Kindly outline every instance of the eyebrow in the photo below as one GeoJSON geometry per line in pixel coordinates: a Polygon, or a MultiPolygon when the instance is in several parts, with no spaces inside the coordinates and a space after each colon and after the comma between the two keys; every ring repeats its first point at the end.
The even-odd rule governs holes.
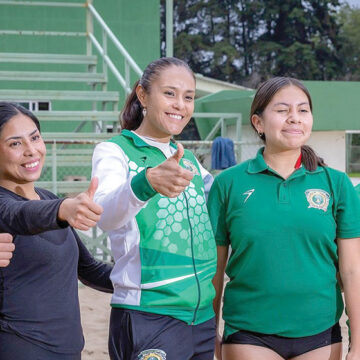
{"type": "MultiPolygon", "coordinates": [[[[179,88],[177,87],[165,85],[165,86],[162,87],[165,88],[169,88],[174,90],[178,90],[179,88]]],[[[186,92],[195,93],[195,90],[189,90],[191,89],[184,91],[186,92]]]]}
{"type": "MultiPolygon", "coordinates": [[[[280,103],[275,103],[274,106],[281,105],[290,106],[290,104],[282,102],[278,102],[280,103]]],[[[304,102],[297,104],[297,106],[305,105],[309,105],[309,102],[304,102]]]]}
{"type": "MultiPolygon", "coordinates": [[[[6,142],[10,140],[22,139],[21,138],[23,137],[21,136],[14,136],[10,137],[4,140],[6,141],[6,142]]],[[[29,137],[35,134],[38,130],[39,129],[36,129],[30,133],[29,136],[29,137]]]]}

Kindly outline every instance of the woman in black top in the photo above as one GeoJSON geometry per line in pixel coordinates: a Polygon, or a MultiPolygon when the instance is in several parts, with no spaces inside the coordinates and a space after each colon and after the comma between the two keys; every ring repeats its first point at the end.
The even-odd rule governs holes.
{"type": "Polygon", "coordinates": [[[96,179],[93,179],[88,190],[72,199],[59,199],[49,191],[35,187],[34,182],[39,178],[45,157],[46,149],[40,134],[39,122],[33,114],[19,105],[1,102],[0,107],[0,232],[10,233],[14,238],[15,250],[9,266],[0,268],[0,360],[77,360],[81,358],[81,353],[84,343],[80,321],[78,294],[78,278],[86,284],[103,291],[112,292],[112,285],[109,277],[112,267],[98,262],[92,257],[69,224],[79,229],[88,229],[98,221],[102,211],[101,207],[93,202],[92,198],[97,186],[96,179]]]}

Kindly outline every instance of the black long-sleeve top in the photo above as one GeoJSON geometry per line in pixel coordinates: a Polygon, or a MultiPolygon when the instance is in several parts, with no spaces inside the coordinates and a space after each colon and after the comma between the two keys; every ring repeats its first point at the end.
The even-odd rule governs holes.
{"type": "Polygon", "coordinates": [[[35,188],[41,200],[28,200],[0,186],[0,232],[8,232],[14,236],[15,250],[9,266],[0,270],[0,331],[15,333],[27,340],[51,351],[67,354],[73,354],[81,352],[84,342],[80,320],[80,315],[78,295],[78,278],[87,285],[102,291],[112,292],[113,288],[109,277],[112,267],[96,261],[87,250],[74,230],[65,222],[58,222],[57,217],[58,210],[62,200],[50,192],[43,189],[35,188]]]}

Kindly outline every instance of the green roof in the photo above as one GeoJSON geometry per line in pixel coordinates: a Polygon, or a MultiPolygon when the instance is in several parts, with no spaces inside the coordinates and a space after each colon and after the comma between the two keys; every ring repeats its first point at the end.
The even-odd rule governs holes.
{"type": "MultiPolygon", "coordinates": [[[[220,113],[242,113],[242,123],[249,123],[249,113],[255,90],[224,90],[219,92],[197,99],[195,103],[195,112],[220,113]]],[[[198,119],[194,118],[201,138],[204,139],[219,119],[207,118],[198,119]]]]}
{"type": "MultiPolygon", "coordinates": [[[[312,97],[314,121],[313,130],[318,131],[360,130],[360,82],[326,81],[302,81],[308,89],[312,97]]],[[[196,112],[215,112],[242,113],[242,124],[248,124],[251,104],[255,90],[226,90],[200,98],[196,100],[195,109],[196,112]]],[[[209,119],[195,119],[201,138],[205,138],[215,124],[217,120],[208,118],[209,119]]]]}

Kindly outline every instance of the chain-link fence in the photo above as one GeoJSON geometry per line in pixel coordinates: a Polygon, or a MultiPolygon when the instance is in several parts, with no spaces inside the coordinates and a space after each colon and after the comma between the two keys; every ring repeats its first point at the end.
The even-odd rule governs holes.
{"type": "MultiPolygon", "coordinates": [[[[36,185],[49,190],[61,197],[70,196],[74,196],[79,193],[86,190],[90,182],[91,176],[91,163],[92,155],[95,145],[100,141],[86,141],[79,140],[75,141],[46,141],[47,151],[47,155],[44,168],[41,177],[36,185]]],[[[111,260],[109,237],[97,227],[94,228],[86,232],[78,231],[79,235],[94,256],[103,261],[110,262],[111,260]]],[[[215,175],[219,172],[211,170],[211,151],[212,141],[181,141],[184,147],[192,151],[206,169],[215,175]]],[[[256,152],[260,145],[260,142],[234,142],[234,147],[236,158],[238,163],[247,159],[255,156],[256,152]]]]}
{"type": "Polygon", "coordinates": [[[71,196],[86,189],[88,183],[91,177],[91,160],[95,142],[84,141],[70,142],[61,141],[59,142],[54,141],[52,142],[46,142],[47,150],[47,155],[44,167],[39,182],[40,185],[54,192],[59,196],[71,196]]]}
{"type": "MultiPolygon", "coordinates": [[[[47,151],[47,155],[44,168],[41,176],[39,180],[38,185],[48,189],[60,196],[71,196],[87,189],[91,176],[91,162],[93,150],[98,141],[85,141],[79,140],[77,141],[46,141],[47,151]]],[[[212,141],[181,141],[184,147],[192,151],[200,162],[207,170],[211,172],[211,153],[212,141]]],[[[261,143],[257,141],[248,142],[234,141],[234,148],[237,164],[248,159],[254,157],[261,143]]]]}

